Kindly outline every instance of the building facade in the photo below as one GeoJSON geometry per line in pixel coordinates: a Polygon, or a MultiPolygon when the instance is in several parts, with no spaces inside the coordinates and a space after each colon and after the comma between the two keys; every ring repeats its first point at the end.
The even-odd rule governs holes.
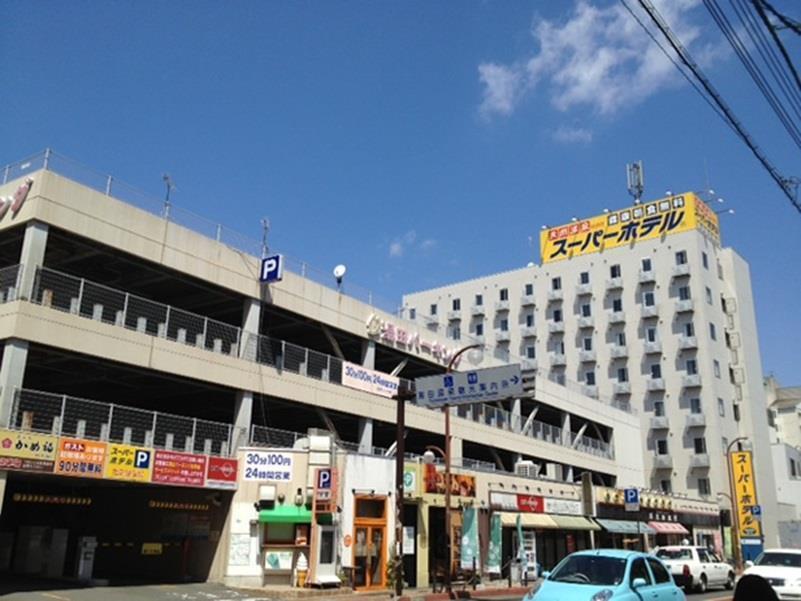
{"type": "Polygon", "coordinates": [[[753,451],[759,502],[764,508],[763,528],[766,544],[777,543],[776,496],[756,324],[748,265],[733,249],[720,246],[717,215],[698,197],[689,192],[544,230],[541,236],[541,263],[404,296],[405,315],[424,321],[433,331],[449,331],[452,337],[479,336],[492,346],[494,357],[519,364],[536,380],[554,381],[617,406],[634,408],[640,416],[640,447],[645,460],[645,480],[651,488],[719,501],[724,509],[732,506],[725,451],[738,437],[748,438],[731,447],[749,446],[753,451]]]}

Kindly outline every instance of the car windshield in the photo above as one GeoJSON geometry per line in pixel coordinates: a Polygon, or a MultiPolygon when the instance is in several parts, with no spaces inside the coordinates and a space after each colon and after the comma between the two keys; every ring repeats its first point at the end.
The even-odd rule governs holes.
{"type": "Polygon", "coordinates": [[[626,559],[593,555],[572,555],[562,561],[548,578],[553,581],[592,585],[618,585],[623,581],[626,564],[626,559]]]}
{"type": "Polygon", "coordinates": [[[801,568],[801,553],[777,552],[765,552],[755,561],[755,565],[766,566],[776,566],[797,568],[801,568]]]}
{"type": "Polygon", "coordinates": [[[656,556],[661,559],[666,560],[692,559],[691,549],[666,549],[660,549],[656,552],[656,556]]]}

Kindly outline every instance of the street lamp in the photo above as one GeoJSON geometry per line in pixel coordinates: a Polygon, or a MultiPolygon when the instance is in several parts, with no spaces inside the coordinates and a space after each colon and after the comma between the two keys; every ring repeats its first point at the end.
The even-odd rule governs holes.
{"type": "Polygon", "coordinates": [[[738,572],[742,570],[742,554],[740,545],[739,528],[739,517],[736,510],[736,493],[735,491],[733,467],[731,460],[731,450],[735,444],[749,439],[746,437],[738,437],[731,441],[726,450],[726,456],[729,482],[732,530],[732,540],[735,564],[735,568],[738,572]]]}

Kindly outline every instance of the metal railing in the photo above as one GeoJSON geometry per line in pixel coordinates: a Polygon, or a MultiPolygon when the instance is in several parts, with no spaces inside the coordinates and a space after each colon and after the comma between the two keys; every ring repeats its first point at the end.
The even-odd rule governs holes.
{"type": "Polygon", "coordinates": [[[18,297],[21,273],[22,273],[21,265],[14,265],[0,269],[0,303],[15,301],[18,297]]]}
{"type": "Polygon", "coordinates": [[[21,430],[109,442],[137,445],[177,451],[228,456],[232,448],[232,425],[116,404],[97,401],[29,389],[16,389],[8,425],[10,429],[21,430]]]}

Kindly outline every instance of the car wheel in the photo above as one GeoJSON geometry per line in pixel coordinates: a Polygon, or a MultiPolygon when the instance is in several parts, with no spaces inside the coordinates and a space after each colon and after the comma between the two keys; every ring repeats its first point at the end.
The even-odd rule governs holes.
{"type": "Polygon", "coordinates": [[[699,580],[699,582],[696,588],[697,592],[701,593],[705,593],[707,589],[707,581],[706,576],[702,574],[699,580]]]}
{"type": "Polygon", "coordinates": [[[734,587],[735,580],[735,576],[733,572],[729,572],[725,585],[726,590],[732,590],[734,587]]]}

